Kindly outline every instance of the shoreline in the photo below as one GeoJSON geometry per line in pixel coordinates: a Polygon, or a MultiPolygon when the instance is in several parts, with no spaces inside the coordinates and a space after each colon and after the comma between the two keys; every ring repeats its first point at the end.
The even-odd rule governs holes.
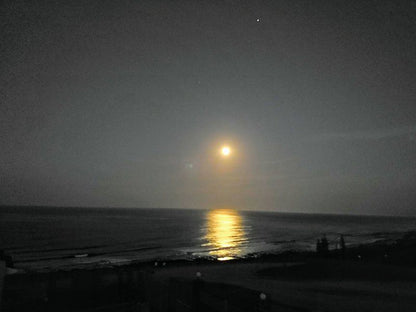
{"type": "MultiPolygon", "coordinates": [[[[207,264],[212,263],[237,263],[269,261],[282,262],[295,260],[300,261],[310,258],[317,257],[316,251],[298,250],[287,250],[280,252],[264,252],[250,253],[245,256],[223,261],[219,260],[212,256],[201,257],[192,255],[188,257],[167,258],[161,257],[150,259],[140,259],[134,260],[114,258],[114,262],[98,259],[94,261],[48,268],[25,268],[20,265],[22,263],[36,263],[36,261],[26,261],[18,262],[16,266],[10,267],[6,267],[6,275],[21,274],[40,274],[58,272],[69,272],[75,270],[92,270],[134,266],[135,267],[153,267],[155,263],[169,265],[207,264]]],[[[397,244],[402,250],[402,247],[416,241],[416,230],[404,232],[397,239],[388,238],[380,239],[371,243],[348,245],[346,253],[343,256],[340,249],[329,249],[327,257],[332,258],[342,257],[346,259],[354,259],[360,257],[374,261],[404,264],[413,262],[408,260],[390,255],[392,249],[397,249],[397,244]]],[[[87,260],[97,256],[96,254],[85,254],[62,257],[64,259],[87,260]]]]}
{"type": "MultiPolygon", "coordinates": [[[[5,276],[2,307],[6,311],[43,311],[47,309],[69,311],[90,309],[96,311],[97,307],[106,307],[105,311],[131,311],[123,306],[147,305],[150,311],[167,311],[173,297],[180,297],[191,305],[190,295],[195,293],[195,281],[202,281],[206,290],[225,300],[237,305],[242,302],[253,307],[258,304],[258,295],[263,292],[273,299],[269,304],[275,304],[282,311],[293,311],[295,306],[304,311],[309,311],[297,301],[296,296],[305,296],[305,302],[312,301],[320,305],[333,304],[333,300],[317,303],[311,294],[325,287],[341,296],[351,296],[356,290],[358,297],[365,301],[369,297],[367,288],[371,287],[371,298],[380,296],[379,291],[385,291],[391,297],[397,287],[409,288],[416,280],[416,231],[406,233],[394,242],[381,241],[364,245],[350,247],[343,253],[339,250],[331,250],[325,255],[318,255],[314,252],[286,252],[278,254],[257,254],[246,258],[223,261],[202,258],[191,260],[161,260],[129,263],[124,265],[43,272],[27,272],[23,274],[11,274],[5,276]],[[187,291],[178,295],[178,288],[187,291]],[[312,292],[304,290],[306,286],[311,288],[312,292]],[[224,294],[218,293],[217,289],[222,289],[224,294]],[[384,286],[380,289],[381,281],[384,286]]],[[[405,297],[410,306],[414,307],[414,303],[410,297],[405,297]]],[[[210,299],[209,304],[215,304],[216,300],[210,299]]]]}

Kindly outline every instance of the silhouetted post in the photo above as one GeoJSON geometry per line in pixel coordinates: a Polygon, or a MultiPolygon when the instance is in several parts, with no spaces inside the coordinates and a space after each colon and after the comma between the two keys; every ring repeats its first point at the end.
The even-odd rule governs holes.
{"type": "Polygon", "coordinates": [[[321,240],[321,246],[323,255],[327,256],[328,254],[329,248],[329,244],[325,234],[324,235],[321,240]]]}
{"type": "Polygon", "coordinates": [[[264,293],[260,293],[259,298],[260,299],[257,307],[257,311],[260,312],[264,312],[269,311],[268,303],[267,299],[267,295],[264,293]]]}
{"type": "Polygon", "coordinates": [[[341,233],[340,240],[340,244],[342,257],[345,257],[346,247],[344,237],[341,233]]]}
{"type": "Polygon", "coordinates": [[[196,273],[196,278],[193,282],[192,291],[192,304],[193,310],[191,311],[199,312],[200,310],[200,293],[202,286],[203,282],[201,279],[201,273],[199,272],[196,273]]]}
{"type": "Polygon", "coordinates": [[[322,250],[321,243],[320,239],[317,239],[316,244],[316,252],[319,256],[321,254],[322,250]]]}

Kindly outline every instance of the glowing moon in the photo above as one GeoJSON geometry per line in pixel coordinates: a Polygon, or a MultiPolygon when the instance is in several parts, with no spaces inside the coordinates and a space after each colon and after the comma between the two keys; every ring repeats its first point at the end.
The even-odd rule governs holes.
{"type": "Polygon", "coordinates": [[[230,147],[226,146],[224,146],[221,148],[221,152],[222,156],[227,157],[231,154],[231,151],[230,147]]]}

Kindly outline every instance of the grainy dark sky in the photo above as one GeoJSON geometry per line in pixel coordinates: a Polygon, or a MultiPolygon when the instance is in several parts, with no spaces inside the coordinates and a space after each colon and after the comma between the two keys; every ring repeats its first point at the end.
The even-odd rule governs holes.
{"type": "Polygon", "coordinates": [[[1,1],[0,139],[0,205],[45,205],[206,208],[225,206],[255,210],[379,214],[416,214],[416,1],[295,1],[93,1],[1,1]],[[226,160],[216,157],[216,151],[225,141],[233,148],[233,156],[226,160]]]}

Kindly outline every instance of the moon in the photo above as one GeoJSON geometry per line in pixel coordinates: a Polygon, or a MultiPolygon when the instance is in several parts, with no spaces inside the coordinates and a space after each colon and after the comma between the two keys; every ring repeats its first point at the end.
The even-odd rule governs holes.
{"type": "Polygon", "coordinates": [[[230,156],[231,152],[231,148],[228,146],[223,146],[221,149],[221,154],[223,157],[227,157],[230,156]]]}

